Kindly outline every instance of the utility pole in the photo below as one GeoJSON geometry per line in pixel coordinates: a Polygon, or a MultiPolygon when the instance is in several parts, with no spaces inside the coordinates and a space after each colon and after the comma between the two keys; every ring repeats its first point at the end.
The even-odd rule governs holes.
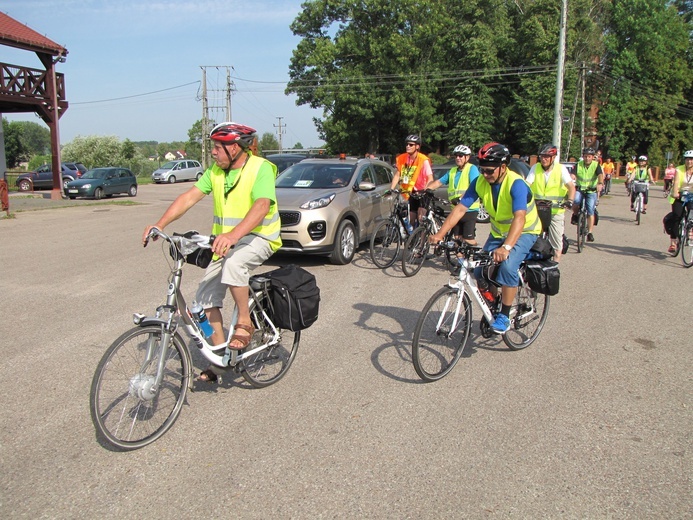
{"type": "Polygon", "coordinates": [[[562,121],[563,117],[562,110],[565,56],[566,27],[567,9],[567,0],[562,0],[559,37],[558,58],[557,76],[555,98],[554,122],[553,127],[553,143],[558,149],[558,155],[560,158],[560,150],[562,146],[562,121]]]}
{"type": "MultiPolygon", "coordinates": [[[[230,74],[231,66],[201,66],[202,72],[202,99],[203,103],[202,124],[202,159],[203,167],[205,170],[210,162],[210,152],[208,140],[208,135],[211,130],[210,125],[211,121],[210,116],[210,110],[225,110],[225,121],[231,121],[231,96],[234,86],[230,74]],[[212,68],[217,69],[226,68],[226,83],[223,89],[209,89],[207,86],[207,69],[212,68]],[[210,92],[213,94],[213,99],[218,100],[210,104],[209,99],[210,92]],[[214,93],[223,93],[222,97],[214,93]]],[[[221,121],[215,121],[216,124],[221,121]]]]}
{"type": "Polygon", "coordinates": [[[581,133],[580,148],[579,155],[582,156],[582,151],[585,146],[585,97],[586,75],[586,67],[583,61],[581,71],[581,133]]]}
{"type": "Polygon", "coordinates": [[[273,126],[278,129],[277,130],[279,146],[279,151],[281,154],[283,150],[282,141],[282,134],[285,134],[285,131],[286,125],[282,125],[282,121],[283,117],[277,117],[278,121],[279,119],[279,124],[273,126]]]}

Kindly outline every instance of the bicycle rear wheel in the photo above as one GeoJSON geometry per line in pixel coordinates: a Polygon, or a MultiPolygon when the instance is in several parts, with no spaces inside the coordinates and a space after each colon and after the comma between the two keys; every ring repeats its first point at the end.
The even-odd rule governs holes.
{"type": "Polygon", "coordinates": [[[693,221],[684,218],[681,222],[684,222],[683,230],[683,234],[679,241],[680,242],[681,256],[683,265],[688,268],[693,266],[693,241],[691,238],[691,233],[693,233],[693,221]]]}
{"type": "Polygon", "coordinates": [[[431,382],[440,379],[450,372],[462,355],[470,333],[472,318],[471,302],[469,296],[463,291],[446,286],[437,291],[426,304],[418,320],[414,334],[412,348],[412,358],[414,367],[418,375],[425,381],[431,382]]]}
{"type": "MultiPolygon", "coordinates": [[[[244,358],[241,363],[241,374],[248,383],[254,387],[259,388],[268,386],[280,380],[286,373],[290,367],[296,355],[300,340],[301,331],[293,332],[287,329],[279,329],[280,340],[275,344],[244,358]]],[[[268,316],[269,312],[258,306],[255,300],[251,300],[250,307],[251,319],[256,330],[249,345],[245,350],[250,350],[267,343],[274,338],[274,332],[268,316]]],[[[264,296],[261,302],[265,301],[264,296]]]]}
{"type": "Polygon", "coordinates": [[[428,231],[426,227],[422,225],[415,230],[409,237],[405,243],[402,258],[402,270],[407,277],[413,276],[419,272],[424,262],[429,251],[430,245],[428,241],[428,231]]]}
{"type": "Polygon", "coordinates": [[[190,366],[185,344],[179,334],[175,334],[163,352],[165,358],[163,379],[157,390],[152,390],[156,377],[161,352],[162,326],[153,325],[134,328],[123,334],[109,347],[99,364],[92,382],[90,397],[91,416],[98,434],[108,442],[120,450],[130,450],[142,447],[155,441],[171,428],[180,413],[190,380],[190,366]]]}
{"type": "Polygon", "coordinates": [[[390,220],[386,220],[379,223],[376,227],[370,242],[370,253],[374,264],[380,268],[387,268],[394,264],[401,247],[402,239],[398,226],[390,220]]]}
{"type": "Polygon", "coordinates": [[[511,324],[510,328],[503,336],[503,340],[510,349],[515,350],[520,350],[529,346],[537,339],[546,321],[548,314],[550,301],[550,297],[544,294],[537,293],[525,285],[519,287],[510,312],[510,318],[511,324]]]}
{"type": "Polygon", "coordinates": [[[577,252],[580,253],[583,249],[586,236],[586,217],[585,212],[581,211],[578,215],[577,232],[577,252]]]}

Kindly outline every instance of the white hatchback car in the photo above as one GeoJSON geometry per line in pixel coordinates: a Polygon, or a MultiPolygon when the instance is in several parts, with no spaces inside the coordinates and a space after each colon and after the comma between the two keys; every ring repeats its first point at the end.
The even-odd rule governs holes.
{"type": "Polygon", "coordinates": [[[174,183],[178,181],[190,180],[195,181],[199,179],[204,173],[202,166],[197,160],[174,160],[166,163],[152,173],[152,180],[156,183],[174,183]]]}

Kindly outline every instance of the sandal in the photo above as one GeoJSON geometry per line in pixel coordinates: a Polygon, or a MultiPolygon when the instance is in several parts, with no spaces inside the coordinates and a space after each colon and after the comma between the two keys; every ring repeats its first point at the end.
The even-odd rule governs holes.
{"type": "Polygon", "coordinates": [[[231,350],[241,350],[247,347],[251,340],[256,329],[251,325],[236,324],[234,328],[234,333],[239,329],[246,331],[249,334],[245,335],[239,335],[235,333],[232,337],[227,347],[231,350]],[[229,344],[234,341],[238,341],[242,345],[238,347],[234,347],[229,344]]]}
{"type": "Polygon", "coordinates": [[[210,368],[208,368],[200,373],[200,375],[198,378],[199,381],[204,382],[216,383],[218,381],[218,377],[216,373],[210,368]]]}
{"type": "Polygon", "coordinates": [[[676,246],[672,244],[668,249],[668,253],[672,253],[673,254],[676,250],[676,246]]]}

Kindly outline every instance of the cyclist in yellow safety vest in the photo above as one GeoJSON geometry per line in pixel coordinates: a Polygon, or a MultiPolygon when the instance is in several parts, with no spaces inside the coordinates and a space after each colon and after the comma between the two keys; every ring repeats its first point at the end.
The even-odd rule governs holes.
{"type": "MultiPolygon", "coordinates": [[[[228,286],[238,311],[238,319],[227,349],[241,350],[249,344],[254,332],[248,305],[248,289],[250,272],[259,266],[281,247],[280,230],[281,226],[275,192],[276,166],[264,159],[254,155],[250,149],[255,137],[255,129],[237,123],[227,122],[215,126],[209,137],[213,143],[212,156],[215,162],[191,188],[176,198],[156,224],[145,228],[143,241],[153,227],[163,230],[167,225],[179,218],[211,192],[214,202],[214,218],[212,232],[216,237],[212,246],[213,260],[207,268],[196,295],[196,300],[205,309],[214,331],[211,337],[212,345],[223,345],[225,340],[221,310],[228,286]]],[[[219,378],[210,368],[201,373],[201,381],[215,381],[219,378]]]]}
{"type": "MultiPolygon", "coordinates": [[[[427,189],[435,190],[443,185],[447,185],[448,189],[448,198],[453,206],[456,205],[469,186],[479,175],[479,171],[476,165],[470,163],[471,149],[465,145],[459,145],[453,151],[456,165],[438,179],[428,184],[427,189]]],[[[471,245],[476,245],[476,224],[480,203],[477,201],[469,207],[463,218],[457,223],[453,229],[453,234],[456,238],[460,238],[471,245]]]]}
{"type": "Polygon", "coordinates": [[[676,173],[668,199],[672,206],[672,218],[670,228],[670,246],[668,250],[671,254],[675,252],[678,239],[678,232],[680,221],[683,216],[684,210],[684,206],[681,197],[681,193],[685,191],[693,194],[693,150],[688,150],[683,153],[684,163],[676,168],[676,173]]]}
{"type": "Polygon", "coordinates": [[[549,241],[554,251],[554,261],[559,262],[562,254],[565,210],[563,206],[572,207],[576,189],[572,178],[566,167],[556,160],[558,151],[556,146],[552,144],[545,144],[538,150],[539,162],[532,166],[526,179],[536,199],[549,201],[553,204],[551,210],[551,218],[548,233],[549,241]]]}
{"type": "Polygon", "coordinates": [[[485,145],[480,149],[477,156],[481,175],[472,182],[460,201],[452,210],[439,231],[429,239],[433,244],[442,241],[445,235],[465,214],[479,198],[490,215],[491,233],[484,246],[484,250],[491,252],[498,265],[496,280],[501,286],[501,309],[491,324],[491,329],[498,334],[504,334],[510,327],[509,312],[517,292],[519,281],[518,270],[521,263],[526,257],[541,231],[541,226],[531,189],[522,176],[509,169],[510,153],[507,146],[493,142],[485,145]]]}
{"type": "Polygon", "coordinates": [[[571,219],[571,224],[577,224],[578,220],[578,216],[583,195],[586,197],[586,208],[588,219],[588,232],[586,238],[588,242],[594,242],[594,238],[593,233],[595,208],[598,200],[598,196],[603,186],[603,173],[601,167],[595,159],[595,151],[591,148],[585,148],[583,151],[583,158],[579,160],[576,169],[576,185],[577,189],[573,207],[573,215],[571,219]]]}
{"type": "MultiPolygon", "coordinates": [[[[648,164],[648,158],[644,155],[638,156],[638,165],[632,177],[631,181],[646,182],[650,182],[655,183],[652,171],[648,164]]],[[[637,195],[636,191],[642,189],[634,184],[633,183],[630,199],[630,211],[635,211],[634,206],[635,199],[637,195]]],[[[649,190],[648,185],[645,185],[643,191],[644,196],[642,213],[646,214],[649,190]]]]}

